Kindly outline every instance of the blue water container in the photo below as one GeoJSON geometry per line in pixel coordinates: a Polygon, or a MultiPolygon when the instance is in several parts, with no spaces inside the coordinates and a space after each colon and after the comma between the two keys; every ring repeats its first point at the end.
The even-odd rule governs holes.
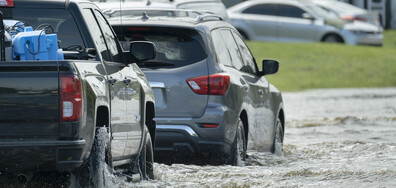
{"type": "Polygon", "coordinates": [[[45,31],[40,30],[36,31],[33,31],[32,27],[25,27],[24,33],[23,31],[14,36],[12,40],[13,50],[13,59],[16,60],[63,60],[64,58],[62,51],[62,49],[58,49],[57,34],[46,34],[45,31]]]}

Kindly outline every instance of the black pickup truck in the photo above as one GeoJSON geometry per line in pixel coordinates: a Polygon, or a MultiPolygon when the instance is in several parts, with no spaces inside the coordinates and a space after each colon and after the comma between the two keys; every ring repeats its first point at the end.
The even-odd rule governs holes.
{"type": "MultiPolygon", "coordinates": [[[[51,171],[72,172],[84,167],[95,169],[94,157],[101,157],[97,152],[103,150],[107,165],[111,167],[126,165],[140,168],[140,173],[144,179],[153,178],[153,145],[155,137],[154,104],[154,96],[145,76],[135,63],[126,62],[131,55],[123,51],[112,29],[97,6],[88,1],[60,0],[7,0],[0,4],[0,10],[3,14],[6,32],[16,35],[20,30],[29,26],[40,31],[38,41],[46,34],[57,34],[57,47],[61,52],[64,59],[50,60],[24,59],[14,51],[10,53],[13,57],[2,58],[0,62],[0,173],[20,174],[22,177],[33,172],[51,171]],[[105,129],[107,146],[100,145],[99,131],[105,129]]],[[[32,55],[44,48],[44,44],[34,46],[28,41],[21,46],[32,55]]],[[[5,41],[2,49],[16,47],[13,42],[5,41]]]]}

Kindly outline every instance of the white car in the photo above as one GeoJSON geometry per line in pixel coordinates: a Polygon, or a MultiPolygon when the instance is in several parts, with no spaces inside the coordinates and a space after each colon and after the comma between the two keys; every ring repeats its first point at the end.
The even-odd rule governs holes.
{"type": "Polygon", "coordinates": [[[291,0],[253,0],[251,1],[246,1],[229,8],[228,13],[232,23],[245,38],[249,40],[268,41],[299,42],[334,42],[345,43],[351,45],[358,45],[356,44],[382,46],[383,40],[382,29],[370,24],[358,21],[352,22],[347,22],[341,19],[336,15],[321,8],[311,3],[291,0]]]}
{"type": "Polygon", "coordinates": [[[102,2],[97,0],[90,0],[97,4],[99,8],[101,8],[103,12],[110,10],[118,10],[128,8],[153,8],[176,9],[184,9],[201,11],[205,11],[216,14],[221,16],[225,21],[230,22],[227,14],[227,10],[224,4],[219,0],[127,0],[123,1],[117,0],[107,0],[106,2],[102,2]]]}
{"type": "Polygon", "coordinates": [[[103,11],[104,16],[108,19],[115,20],[113,19],[118,20],[122,17],[126,19],[133,17],[142,17],[144,14],[149,17],[161,17],[159,16],[168,17],[195,17],[201,13],[197,11],[187,10],[174,9],[156,8],[148,7],[146,8],[123,8],[122,10],[116,9],[111,9],[103,11]]]}
{"type": "Polygon", "coordinates": [[[110,12],[118,12],[121,10],[135,8],[162,8],[171,9],[176,7],[172,5],[167,3],[156,3],[158,2],[153,3],[149,1],[148,2],[144,1],[122,1],[116,0],[118,1],[112,0],[114,1],[108,1],[104,2],[100,1],[93,1],[102,11],[107,17],[110,12]]]}
{"type": "Polygon", "coordinates": [[[381,27],[380,17],[378,13],[376,12],[370,11],[354,6],[350,4],[339,1],[333,0],[311,0],[309,1],[323,8],[336,14],[342,18],[343,19],[349,21],[360,21],[365,22],[381,27]]]}
{"type": "Polygon", "coordinates": [[[166,1],[171,3],[175,5],[177,9],[183,9],[198,10],[207,11],[221,16],[225,21],[230,22],[225,5],[223,4],[221,0],[153,0],[156,1],[162,2],[166,1]]]}

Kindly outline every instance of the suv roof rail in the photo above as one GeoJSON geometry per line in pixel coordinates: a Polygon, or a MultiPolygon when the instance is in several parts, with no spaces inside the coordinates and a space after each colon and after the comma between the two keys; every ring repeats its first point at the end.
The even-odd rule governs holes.
{"type": "Polygon", "coordinates": [[[214,14],[204,14],[202,15],[198,15],[196,19],[196,22],[200,22],[209,21],[217,20],[224,21],[224,18],[221,16],[214,14]]]}
{"type": "Polygon", "coordinates": [[[194,13],[198,15],[211,14],[216,14],[214,12],[208,11],[194,10],[192,10],[192,13],[194,13]]]}

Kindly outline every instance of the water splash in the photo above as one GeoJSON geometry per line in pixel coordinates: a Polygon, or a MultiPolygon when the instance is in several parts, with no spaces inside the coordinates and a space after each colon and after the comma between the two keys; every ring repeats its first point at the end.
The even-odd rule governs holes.
{"type": "Polygon", "coordinates": [[[245,161],[242,160],[242,156],[238,154],[237,157],[237,166],[242,166],[240,167],[245,166],[245,161]]]}
{"type": "Polygon", "coordinates": [[[282,156],[284,155],[283,150],[283,143],[282,143],[278,141],[276,141],[275,144],[275,149],[274,154],[278,156],[282,156]]]}
{"type": "Polygon", "coordinates": [[[102,127],[97,130],[97,132],[94,145],[88,162],[89,166],[84,168],[88,168],[88,171],[83,169],[77,174],[72,173],[71,179],[70,188],[80,187],[89,188],[98,188],[115,187],[114,180],[116,178],[113,174],[112,169],[105,163],[107,145],[109,141],[109,137],[108,132],[106,127],[102,127]]]}

